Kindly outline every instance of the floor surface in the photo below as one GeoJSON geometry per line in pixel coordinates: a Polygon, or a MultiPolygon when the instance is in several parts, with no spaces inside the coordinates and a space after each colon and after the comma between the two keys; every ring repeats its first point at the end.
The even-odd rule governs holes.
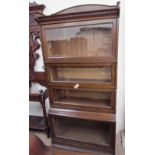
{"type": "Polygon", "coordinates": [[[41,139],[45,145],[50,146],[51,146],[51,138],[48,138],[46,134],[44,132],[34,131],[30,131],[33,133],[41,139]]]}

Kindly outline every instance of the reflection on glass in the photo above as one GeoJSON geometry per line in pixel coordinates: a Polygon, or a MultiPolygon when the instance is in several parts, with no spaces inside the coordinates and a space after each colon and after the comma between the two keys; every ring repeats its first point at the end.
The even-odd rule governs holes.
{"type": "Polygon", "coordinates": [[[111,75],[111,67],[51,67],[50,72],[50,80],[51,82],[56,81],[76,82],[96,83],[111,83],[112,78],[111,75]]]}
{"type": "Polygon", "coordinates": [[[82,106],[95,107],[101,108],[106,107],[110,107],[111,103],[111,101],[112,93],[106,92],[91,91],[81,90],[63,89],[54,89],[54,103],[63,103],[63,105],[73,105],[78,106],[78,105],[82,106]]]}
{"type": "Polygon", "coordinates": [[[78,120],[66,118],[67,119],[58,118],[54,118],[55,120],[55,131],[56,137],[64,138],[77,141],[91,143],[99,145],[105,145],[109,146],[110,144],[110,126],[107,124],[99,122],[94,122],[82,120],[78,120]]]}
{"type": "Polygon", "coordinates": [[[112,24],[97,24],[95,25],[89,25],[72,27],[62,28],[50,29],[45,29],[47,41],[48,47],[48,57],[84,57],[103,56],[112,56],[112,24]]]}

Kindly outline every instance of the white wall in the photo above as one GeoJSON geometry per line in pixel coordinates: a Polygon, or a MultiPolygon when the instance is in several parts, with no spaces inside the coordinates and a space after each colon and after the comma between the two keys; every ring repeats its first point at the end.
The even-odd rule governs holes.
{"type": "MultiPolygon", "coordinates": [[[[117,81],[118,79],[117,99],[117,130],[120,129],[124,129],[125,125],[125,84],[124,85],[125,81],[125,63],[125,43],[124,38],[125,40],[124,33],[124,19],[124,0],[119,0],[121,3],[120,22],[119,33],[119,37],[118,56],[118,76],[117,81]]],[[[58,1],[52,0],[34,0],[39,4],[45,4],[46,6],[45,11],[44,9],[44,14],[47,15],[55,13],[63,9],[78,5],[85,4],[101,4],[112,5],[116,5],[117,0],[75,0],[77,1],[69,0],[56,0],[58,1]]],[[[36,105],[32,107],[30,107],[30,113],[33,114],[41,114],[40,111],[39,107],[40,106],[36,105]]],[[[37,66],[41,64],[42,67],[43,63],[42,65],[42,59],[41,59],[37,62],[36,70],[40,70],[41,68],[37,66]]],[[[33,0],[30,0],[30,2],[33,2],[33,0]]],[[[35,88],[36,90],[38,86],[36,86],[35,88]]]]}

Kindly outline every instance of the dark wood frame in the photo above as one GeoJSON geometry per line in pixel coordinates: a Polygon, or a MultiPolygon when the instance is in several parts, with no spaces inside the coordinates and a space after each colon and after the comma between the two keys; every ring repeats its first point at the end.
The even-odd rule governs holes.
{"type": "MultiPolygon", "coordinates": [[[[57,136],[55,132],[57,129],[55,125],[58,122],[55,122],[54,118],[70,119],[70,117],[66,117],[66,116],[64,117],[51,114],[50,117],[50,123],[52,126],[52,130],[53,128],[51,135],[52,133],[52,143],[55,144],[67,146],[78,147],[76,148],[81,148],[86,149],[84,148],[91,149],[92,149],[96,151],[113,152],[114,154],[114,149],[113,149],[115,146],[115,135],[114,137],[115,132],[114,132],[116,127],[115,124],[116,123],[112,121],[112,122],[97,121],[95,120],[92,121],[91,119],[87,121],[90,121],[88,122],[100,123],[104,123],[110,126],[110,133],[111,137],[110,135],[111,140],[110,141],[110,145],[106,145],[102,144],[104,145],[95,144],[91,142],[84,142],[76,140],[72,140],[67,138],[64,138],[57,136]]],[[[84,118],[80,118],[81,120],[85,120],[84,118]]],[[[78,119],[77,116],[74,120],[78,119]]]]}
{"type": "Polygon", "coordinates": [[[48,85],[48,88],[50,96],[50,102],[51,108],[49,114],[52,141],[53,145],[60,145],[65,147],[66,145],[72,147],[82,147],[86,149],[100,149],[103,151],[109,151],[115,153],[115,143],[116,121],[115,115],[116,113],[116,95],[113,95],[113,104],[110,110],[105,109],[99,110],[97,108],[91,109],[87,107],[82,108],[70,106],[67,107],[63,105],[57,105],[53,103],[53,96],[52,89],[59,88],[63,88],[61,89],[67,88],[71,89],[75,83],[55,82],[49,82],[49,66],[103,66],[105,65],[112,66],[112,77],[113,81],[111,85],[96,85],[85,83],[80,85],[80,89],[88,89],[108,91],[115,92],[116,94],[117,84],[117,58],[118,36],[119,22],[118,18],[119,18],[120,5],[118,1],[117,5],[112,6],[102,5],[83,5],[70,8],[61,11],[55,14],[48,16],[43,16],[36,19],[41,26],[42,40],[42,46],[44,58],[46,75],[46,81],[48,85]],[[101,23],[105,23],[107,22],[112,22],[113,26],[112,33],[113,31],[112,57],[101,57],[85,58],[87,57],[80,58],[76,57],[68,58],[47,58],[47,48],[45,30],[51,28],[75,26],[86,24],[101,23]],[[107,148],[103,147],[99,148],[93,144],[93,146],[82,142],[76,142],[71,140],[55,137],[54,130],[55,130],[54,125],[55,122],[52,120],[56,117],[69,118],[77,119],[81,119],[93,121],[106,122],[111,125],[111,147],[107,148]]]}
{"type": "Polygon", "coordinates": [[[52,86],[53,87],[57,86],[64,87],[68,87],[73,88],[73,86],[77,83],[75,82],[70,82],[60,81],[56,81],[50,82],[50,68],[48,67],[110,67],[111,69],[111,78],[112,82],[110,83],[104,83],[99,85],[95,83],[80,83],[79,81],[80,87],[80,88],[84,88],[97,89],[114,89],[116,85],[116,64],[114,63],[104,63],[88,64],[75,64],[77,63],[71,64],[63,64],[59,63],[61,64],[48,64],[46,65],[48,80],[48,86],[52,86]]]}
{"type": "MultiPolygon", "coordinates": [[[[34,2],[35,3],[29,3],[29,84],[31,88],[32,81],[33,82],[38,83],[44,86],[46,86],[45,76],[45,72],[35,72],[34,69],[35,61],[39,58],[39,54],[36,53],[37,49],[41,48],[40,47],[40,43],[39,45],[38,39],[40,39],[40,35],[41,35],[40,31],[40,27],[36,21],[35,19],[38,17],[43,15],[43,11],[45,7],[44,5],[39,5],[34,2]]],[[[29,116],[29,128],[30,130],[45,131],[48,137],[50,136],[48,121],[48,118],[46,113],[45,102],[46,98],[47,100],[48,95],[47,88],[45,91],[41,90],[40,91],[39,93],[30,93],[29,96],[29,101],[35,101],[40,103],[42,108],[43,113],[43,117],[41,116],[29,116]],[[44,124],[40,124],[43,122],[44,122],[44,124]]]]}
{"type": "Polygon", "coordinates": [[[113,60],[115,63],[116,57],[117,56],[116,53],[117,53],[116,50],[115,45],[116,47],[116,34],[115,36],[116,28],[117,27],[116,24],[117,24],[116,19],[104,19],[100,18],[102,19],[95,19],[88,21],[81,21],[83,22],[78,21],[74,21],[67,23],[61,23],[59,20],[58,22],[53,24],[54,25],[43,25],[42,28],[42,34],[43,50],[45,51],[44,54],[45,63],[76,63],[85,63],[92,62],[96,63],[96,61],[101,62],[106,62],[113,60]],[[88,59],[87,57],[77,58],[79,57],[68,58],[62,59],[64,58],[48,58],[47,54],[48,52],[48,50],[46,44],[46,35],[45,33],[46,29],[51,29],[69,27],[79,26],[83,25],[100,24],[108,24],[106,23],[111,23],[113,25],[112,28],[112,56],[106,57],[100,57],[102,58],[96,57],[90,58],[88,59]]]}
{"type": "MultiPolygon", "coordinates": [[[[101,92],[104,93],[111,93],[111,99],[110,97],[111,102],[109,106],[107,107],[108,106],[104,107],[104,105],[101,109],[101,107],[90,106],[92,105],[81,105],[83,104],[76,106],[78,105],[70,104],[66,104],[66,105],[62,103],[59,102],[59,103],[55,101],[54,100],[53,90],[56,89],[66,89],[73,90],[73,88],[63,87],[65,88],[57,87],[51,87],[51,86],[48,88],[50,96],[51,101],[50,99],[50,104],[52,108],[62,108],[62,107],[66,109],[74,109],[78,110],[91,111],[106,112],[110,113],[114,113],[116,109],[115,104],[116,94],[115,90],[106,89],[102,90],[103,89],[97,89],[99,90],[95,89],[96,93],[97,91],[101,93],[101,92]],[[95,109],[93,108],[95,107],[95,109]]],[[[87,88],[88,89],[77,89],[80,90],[89,91],[91,90],[87,88]]],[[[92,89],[91,89],[92,92],[94,90],[92,89]]],[[[95,103],[93,104],[95,105],[95,103]]]]}

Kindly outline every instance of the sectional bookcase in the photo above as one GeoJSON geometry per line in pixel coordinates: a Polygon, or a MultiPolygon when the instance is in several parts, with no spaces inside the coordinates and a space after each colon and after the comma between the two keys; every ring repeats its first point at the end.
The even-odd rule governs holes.
{"type": "Polygon", "coordinates": [[[46,81],[48,85],[48,90],[51,108],[49,112],[49,120],[51,128],[52,145],[58,145],[64,147],[77,148],[82,149],[93,150],[115,154],[115,139],[116,117],[117,70],[117,52],[119,21],[118,22],[119,14],[119,2],[118,4],[113,6],[101,5],[85,5],[77,6],[63,10],[55,14],[39,17],[37,20],[41,26],[42,34],[42,44],[46,74],[46,81]]]}

